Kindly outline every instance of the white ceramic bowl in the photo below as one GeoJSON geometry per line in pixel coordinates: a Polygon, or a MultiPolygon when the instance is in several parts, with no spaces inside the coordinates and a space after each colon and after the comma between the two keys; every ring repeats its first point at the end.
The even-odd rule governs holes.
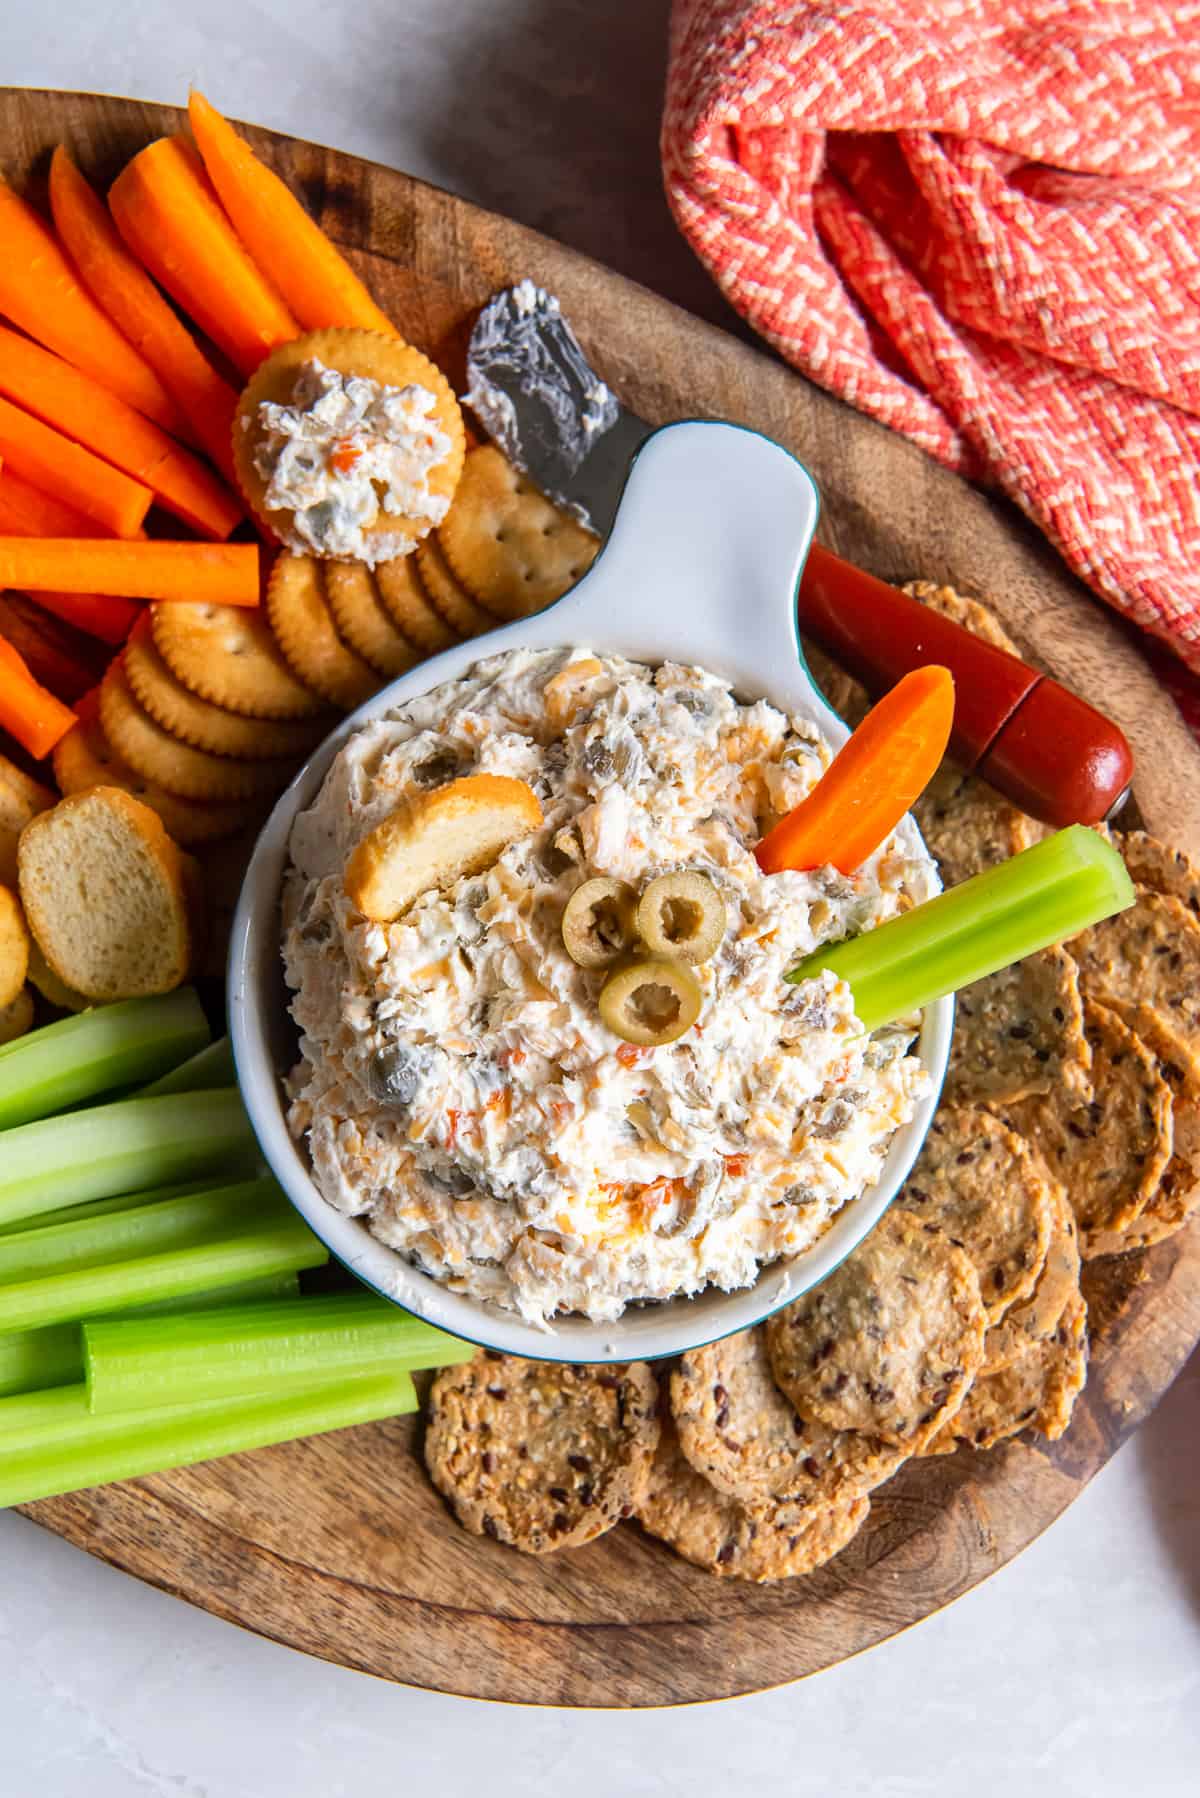
{"type": "MultiPolygon", "coordinates": [[[[700,665],[724,676],[743,698],[764,697],[783,710],[812,719],[838,745],[848,733],[812,683],[799,652],[795,622],[795,592],[817,519],[818,500],[811,476],[788,452],[759,434],[728,424],[691,422],[665,427],[648,440],[635,460],[611,536],[587,576],[553,608],[434,657],[382,691],[343,723],[317,751],[277,803],[252,857],[234,924],[228,982],[232,1037],[242,1094],[263,1153],[290,1199],[338,1260],[379,1293],[455,1334],[501,1351],[560,1360],[593,1362],[667,1356],[748,1327],[827,1276],[881,1217],[907,1175],[929,1127],[949,1054],[954,1000],[943,999],[927,1008],[917,1050],[931,1076],[931,1093],[893,1140],[879,1182],[842,1211],[810,1251],[764,1270],[752,1288],[628,1308],[617,1323],[596,1325],[577,1317],[559,1322],[549,1334],[505,1311],[447,1290],[324,1201],[314,1184],[305,1157],[287,1131],[281,1080],[297,1054],[281,966],[279,899],[292,821],[314,799],[341,744],[363,723],[464,672],[481,657],[512,648],[582,645],[654,664],[669,659],[700,665]]],[[[914,852],[923,848],[911,818],[901,827],[914,852]]]]}

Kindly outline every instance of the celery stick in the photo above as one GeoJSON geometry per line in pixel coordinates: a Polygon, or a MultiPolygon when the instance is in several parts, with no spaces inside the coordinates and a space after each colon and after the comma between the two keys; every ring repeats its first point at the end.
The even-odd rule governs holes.
{"type": "Polygon", "coordinates": [[[354,1292],[302,1299],[299,1303],[261,1304],[151,1320],[117,1318],[85,1325],[85,1355],[90,1406],[97,1414],[214,1399],[235,1400],[257,1391],[280,1391],[336,1377],[358,1377],[445,1365],[473,1358],[476,1347],[444,1333],[373,1294],[354,1292]]]}
{"type": "Polygon", "coordinates": [[[9,1284],[71,1269],[105,1265],[252,1227],[267,1214],[276,1218],[287,1204],[282,1191],[273,1180],[252,1180],[149,1204],[136,1205],[101,1216],[64,1223],[55,1222],[0,1238],[0,1293],[9,1284]]]}
{"type": "Polygon", "coordinates": [[[81,1325],[75,1322],[0,1335],[0,1397],[75,1383],[83,1379],[85,1372],[81,1325]]]}
{"type": "Polygon", "coordinates": [[[195,1090],[210,1090],[236,1084],[236,1075],[230,1038],[226,1035],[215,1041],[143,1089],[142,1096],[150,1097],[195,1090]]]}
{"type": "Polygon", "coordinates": [[[278,1396],[261,1394],[236,1404],[208,1403],[183,1408],[95,1417],[88,1410],[84,1385],[0,1400],[0,1507],[16,1505],[107,1482],[146,1475],[272,1444],[412,1412],[418,1403],[410,1375],[403,1373],[368,1379],[343,1380],[278,1396]]]}
{"type": "Polygon", "coordinates": [[[816,951],[785,977],[794,984],[828,970],[849,984],[859,1021],[870,1032],[1132,905],[1136,894],[1118,850],[1086,826],[1072,826],[868,933],[816,951]]]}
{"type": "Polygon", "coordinates": [[[217,1091],[132,1099],[20,1126],[0,1136],[0,1223],[35,1216],[58,1208],[221,1171],[255,1144],[236,1088],[217,1091]]]}
{"type": "MultiPolygon", "coordinates": [[[[74,1322],[37,1329],[0,1334],[0,1397],[81,1382],[85,1376],[81,1323],[74,1322]]],[[[205,1308],[246,1303],[251,1300],[299,1300],[299,1280],[295,1273],[246,1282],[201,1293],[192,1293],[117,1314],[122,1317],[162,1317],[185,1309],[191,1314],[205,1308]]]]}
{"type": "MultiPolygon", "coordinates": [[[[225,1306],[237,1306],[260,1301],[298,1301],[300,1293],[298,1273],[288,1272],[239,1282],[198,1293],[190,1293],[144,1305],[132,1306],[111,1315],[121,1318],[155,1318],[225,1306]]],[[[0,1346],[6,1340],[0,1334],[0,1346]]]]}
{"type": "Polygon", "coordinates": [[[246,1228],[226,1237],[181,1246],[117,1263],[68,1270],[0,1288],[0,1331],[24,1330],[80,1318],[95,1317],[181,1295],[323,1265],[328,1252],[294,1211],[274,1211],[257,1228],[246,1228]]]}
{"type": "Polygon", "coordinates": [[[139,1084],[175,1067],[209,1042],[209,1026],[193,988],[182,988],[170,994],[101,1006],[35,1030],[0,1049],[0,1130],[43,1118],[118,1087],[139,1084]]]}
{"type": "MultiPolygon", "coordinates": [[[[55,1209],[51,1216],[53,1226],[104,1215],[212,1189],[213,1182],[211,1178],[174,1184],[131,1193],[119,1194],[78,1205],[55,1209]]],[[[0,1242],[13,1235],[46,1226],[42,1218],[22,1218],[0,1225],[0,1242]]],[[[254,1170],[247,1170],[248,1178],[254,1170]]]]}

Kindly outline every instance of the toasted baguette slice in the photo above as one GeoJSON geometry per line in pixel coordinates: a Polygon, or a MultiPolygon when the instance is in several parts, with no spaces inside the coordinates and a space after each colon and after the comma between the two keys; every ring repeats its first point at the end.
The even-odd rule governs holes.
{"type": "Polygon", "coordinates": [[[23,987],[11,1003],[0,1009],[0,1047],[13,1041],[26,1033],[32,1025],[34,1016],[34,1002],[29,987],[23,987]]]}
{"type": "Polygon", "coordinates": [[[17,844],[22,829],[35,815],[55,804],[55,793],[27,774],[5,756],[0,755],[0,883],[15,887],[17,880],[17,844]]]}
{"type": "Polygon", "coordinates": [[[58,1009],[78,1013],[90,1008],[94,1002],[91,998],[69,986],[50,968],[36,941],[31,938],[28,972],[28,982],[48,1003],[58,1009]]]}
{"type": "Polygon", "coordinates": [[[152,810],[119,788],[97,786],[64,799],[31,822],[22,833],[18,852],[20,889],[32,933],[52,973],[77,992],[100,1002],[170,991],[187,978],[194,955],[190,858],[185,858],[152,810]]]}
{"type": "Polygon", "coordinates": [[[7,886],[0,886],[0,1010],[14,1001],[24,986],[27,974],[30,942],[25,918],[16,893],[7,886]]]}
{"type": "Polygon", "coordinates": [[[369,918],[383,922],[394,920],[423,892],[452,885],[459,877],[478,872],[492,864],[507,845],[534,829],[542,822],[542,808],[531,788],[518,778],[482,774],[465,777],[409,800],[367,834],[351,855],[345,875],[345,890],[352,903],[369,918]]]}

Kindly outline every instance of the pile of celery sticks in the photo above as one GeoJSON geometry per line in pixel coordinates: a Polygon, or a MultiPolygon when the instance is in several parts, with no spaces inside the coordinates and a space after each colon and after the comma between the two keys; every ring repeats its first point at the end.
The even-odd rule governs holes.
{"type": "Polygon", "coordinates": [[[327,1263],[328,1253],[265,1171],[238,1095],[228,1041],[212,1042],[203,1009],[192,990],[120,1003],[61,1019],[0,1048],[0,1507],[412,1411],[417,1403],[411,1371],[468,1359],[474,1350],[363,1290],[302,1296],[298,1275],[327,1263]]]}

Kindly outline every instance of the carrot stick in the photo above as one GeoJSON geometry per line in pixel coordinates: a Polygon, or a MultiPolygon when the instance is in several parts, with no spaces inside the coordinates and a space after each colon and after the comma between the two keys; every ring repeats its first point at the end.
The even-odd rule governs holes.
{"type": "Polygon", "coordinates": [[[395,328],[346,261],[287,186],[257,156],[202,94],[193,89],[189,98],[189,121],[210,179],[240,239],[260,267],[267,270],[293,314],[305,329],[356,326],[396,335],[395,328]]]}
{"type": "Polygon", "coordinates": [[[120,537],[130,537],[139,531],[153,497],[149,488],[116,469],[24,411],[0,397],[0,456],[6,464],[34,485],[62,499],[120,537]]]}
{"type": "Polygon", "coordinates": [[[139,411],[172,432],[187,434],[187,425],[157,377],[83,287],[48,226],[28,204],[0,176],[0,311],[34,338],[86,372],[139,411]]]}
{"type": "Polygon", "coordinates": [[[31,340],[0,326],[0,394],[150,488],[160,505],[203,534],[223,540],[245,516],[241,507],[194,455],[177,444],[157,426],[87,376],[31,340]]]}
{"type": "Polygon", "coordinates": [[[257,544],[221,544],[164,541],[120,542],[85,539],[32,539],[0,537],[0,587],[14,587],[39,592],[47,589],[117,595],[141,600],[179,600],[253,607],[259,605],[259,553],[257,544]]]}
{"type": "Polygon", "coordinates": [[[300,328],[280,297],[255,265],[227,220],[198,155],[182,138],[158,138],[129,162],[109,191],[110,211],[126,244],[188,314],[246,375],[251,374],[270,351],[300,334],[300,328]]]}
{"type": "Polygon", "coordinates": [[[102,528],[83,513],[52,494],[34,486],[6,468],[0,476],[0,535],[57,536],[83,537],[104,535],[102,528]]]}
{"type": "Polygon", "coordinates": [[[949,670],[932,664],[906,674],[870,712],[847,741],[809,795],[769,832],[754,851],[763,873],[811,869],[829,864],[849,875],[884,841],[930,781],[945,751],[953,719],[955,687],[949,670]]]}
{"type": "Polygon", "coordinates": [[[4,637],[0,637],[0,724],[37,760],[43,759],[78,721],[76,714],[34,680],[24,660],[4,637]]]}
{"type": "Polygon", "coordinates": [[[237,394],[215,369],[120,236],[105,205],[60,144],[52,157],[49,186],[51,206],[57,231],[91,295],[154,370],[194,429],[195,435],[232,485],[234,478],[230,444],[237,394]]]}
{"type": "Polygon", "coordinates": [[[69,705],[95,686],[103,668],[90,662],[87,642],[24,595],[9,593],[0,595],[0,635],[21,655],[34,679],[69,705]]]}
{"type": "Polygon", "coordinates": [[[124,643],[143,608],[128,598],[91,592],[71,593],[44,589],[38,591],[38,603],[45,610],[68,624],[110,646],[118,646],[124,643]]]}

